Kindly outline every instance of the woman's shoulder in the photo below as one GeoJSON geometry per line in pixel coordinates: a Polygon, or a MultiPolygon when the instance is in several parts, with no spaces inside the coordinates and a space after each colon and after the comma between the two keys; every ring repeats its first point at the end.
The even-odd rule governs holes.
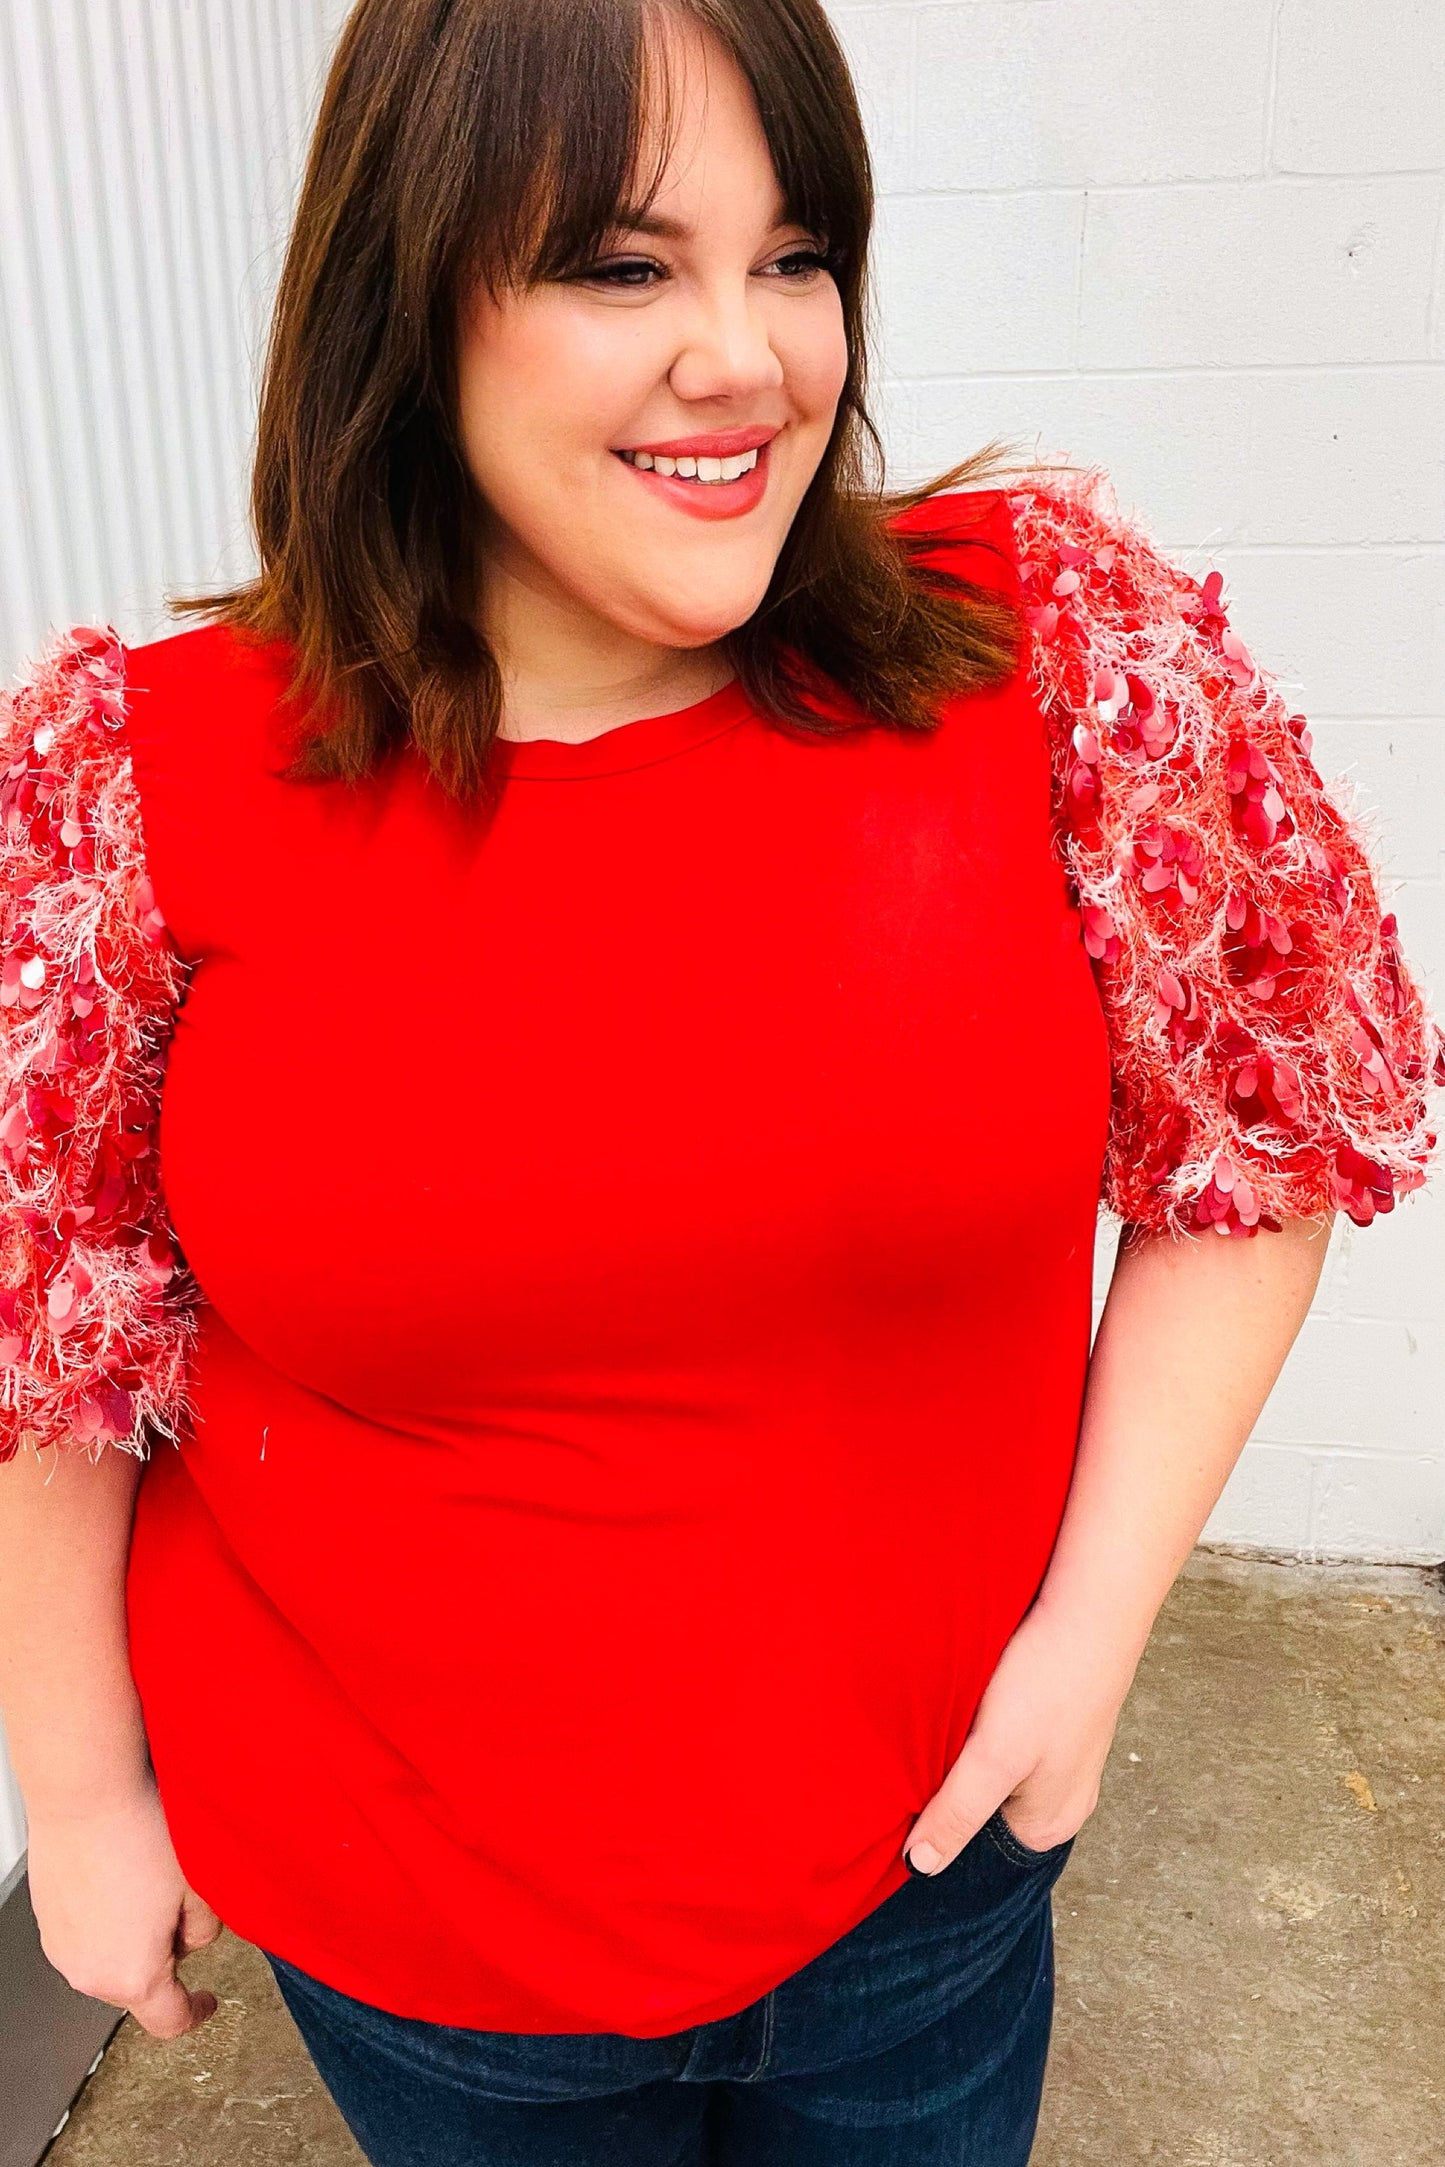
{"type": "MultiPolygon", "coordinates": [[[[1007,560],[1017,581],[1027,587],[1048,571],[1051,579],[1093,563],[1100,571],[1111,571],[1118,560],[1162,555],[1142,516],[1124,507],[1111,472],[1104,466],[1047,457],[1035,465],[1009,468],[1007,478],[986,486],[941,490],[904,501],[889,523],[916,546],[935,542],[943,549],[970,548],[1007,560]]],[[[1075,592],[1075,585],[1065,580],[1065,592],[1075,592]]]]}
{"type": "Polygon", "coordinates": [[[131,828],[128,755],[124,735],[126,701],[124,651],[112,626],[77,625],[49,635],[9,689],[0,690],[0,814],[4,824],[3,863],[12,881],[20,868],[33,878],[28,853],[52,854],[69,869],[86,877],[94,872],[97,840],[131,828]]]}
{"type": "Polygon", "coordinates": [[[124,666],[128,690],[138,693],[176,692],[186,696],[196,691],[274,694],[275,687],[285,680],[293,657],[285,643],[265,641],[243,635],[225,621],[209,621],[124,649],[124,666]]]}
{"type": "Polygon", "coordinates": [[[226,622],[206,621],[148,641],[125,643],[112,626],[77,625],[53,634],[27,664],[11,694],[0,694],[0,754],[7,766],[22,760],[64,779],[78,805],[135,792],[153,814],[157,789],[178,803],[199,790],[208,801],[270,761],[295,658],[288,646],[240,634],[226,622]]]}
{"type": "MultiPolygon", "coordinates": [[[[113,628],[78,625],[51,636],[13,689],[0,692],[0,926],[7,941],[19,931],[37,945],[31,969],[38,987],[54,978],[43,951],[52,934],[81,944],[137,941],[155,953],[137,973],[166,997],[174,991],[174,973],[164,951],[167,935],[149,880],[140,810],[125,727],[128,698],[124,650],[113,628]]],[[[0,1008],[11,1002],[13,983],[0,990],[0,1008]]]]}
{"type": "Polygon", "coordinates": [[[0,752],[11,762],[39,735],[40,756],[84,768],[113,766],[122,761],[134,720],[175,702],[190,711],[197,696],[270,706],[287,679],[290,657],[281,644],[244,641],[224,623],[206,623],[147,642],[126,645],[112,625],[76,624],[51,632],[22,665],[8,690],[0,687],[0,752]]]}
{"type": "Polygon", "coordinates": [[[1019,600],[1030,614],[1031,630],[1049,632],[1048,605],[1087,587],[1087,573],[1113,575],[1116,594],[1132,588],[1134,604],[1167,602],[1174,609],[1194,584],[1180,566],[1169,564],[1141,516],[1125,508],[1108,468],[1047,456],[1034,465],[1012,467],[997,481],[986,486],[939,490],[905,502],[889,524],[909,541],[910,550],[1019,600]]]}
{"type": "Polygon", "coordinates": [[[1007,504],[1008,491],[1001,486],[956,489],[941,488],[919,497],[906,496],[889,520],[895,531],[911,535],[964,540],[1003,528],[1008,523],[1007,504]]]}

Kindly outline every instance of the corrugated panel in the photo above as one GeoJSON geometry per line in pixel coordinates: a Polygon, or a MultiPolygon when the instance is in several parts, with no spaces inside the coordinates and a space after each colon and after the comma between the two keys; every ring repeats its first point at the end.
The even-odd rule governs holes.
{"type": "Polygon", "coordinates": [[[0,1886],[4,1883],[6,1876],[24,1851],[25,1841],[24,1808],[5,1755],[3,1732],[0,1732],[0,1886]]]}
{"type": "MultiPolygon", "coordinates": [[[[10,684],[54,627],[108,620],[132,643],[181,628],[163,609],[164,593],[242,576],[252,565],[245,508],[256,391],[271,298],[327,57],[348,8],[339,0],[0,0],[0,679],[10,684]]],[[[21,1805],[0,1751],[0,1879],[24,1848],[21,1805]]]]}
{"type": "Polygon", "coordinates": [[[339,0],[0,0],[0,669],[9,679],[53,625],[108,618],[132,641],[178,628],[162,609],[165,591],[240,576],[252,564],[244,510],[256,391],[269,306],[325,61],[346,10],[339,0]]]}

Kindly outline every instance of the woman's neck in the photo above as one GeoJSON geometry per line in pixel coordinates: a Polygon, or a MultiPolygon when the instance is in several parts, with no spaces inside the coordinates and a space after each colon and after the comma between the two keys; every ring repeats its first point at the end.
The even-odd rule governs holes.
{"type": "Polygon", "coordinates": [[[499,736],[512,741],[545,738],[580,743],[635,720],[671,713],[705,699],[728,683],[735,672],[715,648],[696,651],[657,650],[658,664],[612,675],[605,671],[578,673],[543,665],[529,669],[502,662],[504,706],[499,736]]]}
{"type": "Polygon", "coordinates": [[[716,645],[689,650],[662,646],[637,638],[597,617],[578,602],[505,565],[494,565],[488,578],[482,627],[501,670],[504,713],[499,734],[510,741],[543,738],[579,743],[636,720],[684,709],[720,690],[735,673],[716,645]]]}

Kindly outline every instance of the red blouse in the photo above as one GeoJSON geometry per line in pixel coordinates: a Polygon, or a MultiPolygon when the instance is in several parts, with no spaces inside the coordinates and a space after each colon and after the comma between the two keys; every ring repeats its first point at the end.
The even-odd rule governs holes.
{"type": "Polygon", "coordinates": [[[233,1928],[350,1994],[405,2015],[494,2030],[665,2033],[736,2011],[818,1954],[902,1883],[901,1841],[960,1749],[982,1689],[1044,1573],[1067,1491],[1087,1359],[1092,1236],[1099,1195],[1143,1225],[1238,1232],[1338,1203],[1362,1221],[1423,1178],[1426,1072],[1437,1048],[1355,834],[1320,788],[1302,728],[1228,626],[1218,588],[1167,565],[1094,475],[939,501],[922,514],[959,570],[1022,591],[1033,630],[1026,665],[1002,688],[948,704],[935,731],[806,738],[760,719],[738,689],[588,741],[497,745],[505,782],[490,822],[446,799],[402,749],[363,787],[285,782],[276,712],[287,660],[208,627],[126,653],[107,631],[55,643],[5,710],[0,1457],[45,1442],[147,1452],[128,1574],[131,1653],[160,1790],[183,1871],[233,1928]]]}

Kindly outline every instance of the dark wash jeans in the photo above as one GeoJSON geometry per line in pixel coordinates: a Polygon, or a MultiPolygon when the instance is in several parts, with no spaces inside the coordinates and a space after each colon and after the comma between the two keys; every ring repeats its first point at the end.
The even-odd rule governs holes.
{"type": "Polygon", "coordinates": [[[1036,2126],[1054,2002],[1051,1888],[1066,1863],[1073,1840],[1041,1853],[1024,1848],[998,1813],[940,1875],[910,1879],[832,1946],[745,2010],[671,2035],[643,2040],[615,2033],[519,2034],[452,2027],[384,2012],[333,1989],[266,1951],[280,1990],[322,2079],[373,2167],[829,2167],[1026,2167],[1036,2126]]]}

